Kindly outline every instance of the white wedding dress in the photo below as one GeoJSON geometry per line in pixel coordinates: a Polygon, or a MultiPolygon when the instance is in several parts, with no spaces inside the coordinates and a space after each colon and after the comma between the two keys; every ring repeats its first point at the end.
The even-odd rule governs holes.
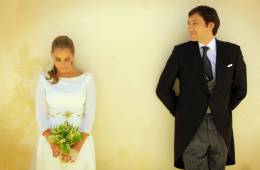
{"type": "Polygon", "coordinates": [[[37,147],[36,160],[36,170],[95,170],[96,166],[94,142],[91,132],[94,120],[95,106],[95,86],[94,79],[91,73],[85,72],[79,76],[66,78],[60,76],[58,84],[52,84],[47,80],[45,78],[46,73],[42,72],[39,77],[36,88],[36,115],[37,121],[40,131],[39,139],[37,147]],[[75,162],[71,163],[67,163],[61,162],[59,157],[53,157],[50,145],[45,137],[40,134],[48,128],[52,128],[64,122],[67,119],[69,123],[79,127],[80,131],[85,132],[89,134],[83,145],[75,162]],[[66,114],[67,111],[73,114],[66,114]]]}

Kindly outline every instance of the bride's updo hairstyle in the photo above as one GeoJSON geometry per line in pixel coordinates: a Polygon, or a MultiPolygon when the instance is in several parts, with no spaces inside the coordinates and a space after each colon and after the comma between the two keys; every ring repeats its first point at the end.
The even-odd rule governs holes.
{"type": "MultiPolygon", "coordinates": [[[[66,48],[70,49],[72,54],[74,55],[75,51],[73,41],[67,36],[59,36],[55,38],[52,43],[51,52],[52,52],[57,48],[66,48]]],[[[53,68],[46,73],[48,73],[47,77],[45,77],[46,79],[51,81],[52,84],[56,84],[59,80],[59,78],[57,74],[57,69],[55,65],[53,65],[53,68]]]]}

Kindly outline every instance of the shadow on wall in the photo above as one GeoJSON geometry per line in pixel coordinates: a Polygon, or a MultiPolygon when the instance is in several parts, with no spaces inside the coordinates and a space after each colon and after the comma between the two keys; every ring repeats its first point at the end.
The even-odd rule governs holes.
{"type": "Polygon", "coordinates": [[[0,169],[12,170],[15,169],[28,169],[31,165],[34,159],[35,148],[37,140],[37,128],[35,120],[34,103],[34,94],[36,81],[40,70],[42,65],[38,57],[31,57],[29,53],[29,45],[24,45],[18,52],[19,54],[17,58],[9,56],[6,58],[11,62],[15,61],[13,69],[11,73],[12,77],[7,78],[14,91],[9,102],[1,105],[0,112],[1,114],[0,127],[2,130],[2,136],[0,146],[2,155],[0,160],[0,169]]]}

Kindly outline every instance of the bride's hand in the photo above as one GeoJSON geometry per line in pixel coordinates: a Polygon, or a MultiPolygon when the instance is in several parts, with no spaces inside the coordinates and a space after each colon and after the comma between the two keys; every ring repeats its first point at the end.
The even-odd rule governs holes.
{"type": "Polygon", "coordinates": [[[72,158],[70,154],[69,153],[67,154],[62,153],[60,156],[60,159],[64,162],[68,162],[72,160],[72,158]]]}
{"type": "Polygon", "coordinates": [[[70,163],[71,161],[71,163],[75,162],[78,156],[78,154],[79,152],[72,148],[71,149],[70,153],[71,157],[70,163]]]}

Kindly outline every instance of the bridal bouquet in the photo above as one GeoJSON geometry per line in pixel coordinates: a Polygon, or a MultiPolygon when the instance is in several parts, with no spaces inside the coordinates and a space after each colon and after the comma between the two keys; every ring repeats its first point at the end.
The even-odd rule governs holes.
{"type": "Polygon", "coordinates": [[[59,125],[54,128],[51,129],[51,135],[48,136],[48,140],[52,143],[55,143],[59,148],[61,152],[61,153],[66,154],[70,153],[71,149],[71,146],[82,139],[83,136],[82,135],[77,126],[74,126],[68,123],[70,122],[66,121],[64,123],[59,125]]]}

